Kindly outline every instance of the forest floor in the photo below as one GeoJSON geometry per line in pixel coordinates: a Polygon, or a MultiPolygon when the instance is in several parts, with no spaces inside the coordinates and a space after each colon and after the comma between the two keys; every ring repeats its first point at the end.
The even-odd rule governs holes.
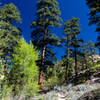
{"type": "MultiPolygon", "coordinates": [[[[91,91],[96,91],[94,90],[100,89],[100,69],[99,71],[95,73],[91,76],[90,80],[89,80],[84,83],[73,86],[71,83],[69,85],[65,86],[59,86],[61,87],[56,86],[53,90],[46,92],[48,93],[42,93],[38,95],[40,96],[33,97],[28,100],[100,100],[100,98],[98,99],[84,99],[84,97],[87,93],[87,96],[92,94],[91,91]]],[[[22,98],[24,97],[22,96],[20,96],[19,99],[8,99],[11,100],[26,100],[22,98]]]]}
{"type": "MultiPolygon", "coordinates": [[[[91,76],[91,79],[82,84],[76,85],[77,86],[72,86],[72,84],[70,84],[67,86],[57,87],[52,91],[45,93],[47,94],[43,94],[41,95],[43,98],[43,100],[77,100],[83,96],[85,95],[83,94],[87,94],[92,91],[96,90],[100,88],[100,71],[99,71],[95,73],[91,76]]],[[[39,100],[35,98],[36,99],[31,99],[34,100],[39,100]]],[[[99,100],[100,100],[100,98],[98,99],[99,100]]]]}

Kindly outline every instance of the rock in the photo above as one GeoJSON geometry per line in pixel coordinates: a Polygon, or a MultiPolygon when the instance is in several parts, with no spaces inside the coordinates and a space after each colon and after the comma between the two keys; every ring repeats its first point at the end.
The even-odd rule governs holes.
{"type": "Polygon", "coordinates": [[[99,89],[86,93],[77,100],[100,100],[100,89],[99,89]]]}

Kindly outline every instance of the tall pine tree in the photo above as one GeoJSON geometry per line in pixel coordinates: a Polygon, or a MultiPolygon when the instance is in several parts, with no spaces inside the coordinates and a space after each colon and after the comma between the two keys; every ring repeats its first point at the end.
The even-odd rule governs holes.
{"type": "Polygon", "coordinates": [[[81,40],[78,39],[78,35],[80,34],[80,27],[79,22],[79,18],[75,18],[74,16],[71,20],[71,35],[72,33],[71,40],[71,44],[74,60],[75,58],[75,65],[74,70],[75,68],[75,73],[77,76],[78,72],[77,59],[77,55],[78,49],[80,46],[81,40]]]}
{"type": "Polygon", "coordinates": [[[67,48],[67,54],[66,69],[66,82],[68,80],[68,76],[69,62],[69,56],[72,56],[69,54],[71,54],[70,50],[74,50],[72,51],[74,55],[73,56],[75,60],[75,65],[74,70],[75,68],[75,72],[76,76],[78,72],[77,69],[78,71],[77,64],[77,48],[79,47],[79,43],[80,43],[78,39],[77,40],[77,36],[80,34],[80,30],[79,19],[74,17],[70,20],[66,21],[64,29],[64,35],[65,35],[62,39],[62,40],[65,44],[65,45],[67,48]]]}
{"type": "Polygon", "coordinates": [[[68,71],[69,67],[69,62],[70,48],[71,41],[72,33],[72,29],[71,31],[72,25],[70,20],[66,21],[66,23],[64,25],[64,36],[63,36],[61,41],[64,43],[67,48],[67,54],[65,54],[65,57],[68,59],[65,60],[66,64],[66,73],[65,76],[66,74],[65,78],[66,82],[68,79],[68,75],[69,69],[68,71]]]}
{"type": "Polygon", "coordinates": [[[50,62],[52,62],[53,57],[54,59],[54,54],[51,48],[51,46],[57,46],[58,44],[57,45],[58,41],[58,37],[56,35],[52,34],[52,28],[54,27],[58,27],[62,24],[59,23],[63,20],[59,17],[61,14],[58,6],[58,2],[55,0],[38,0],[37,5],[36,4],[37,10],[36,15],[37,17],[35,21],[33,21],[32,25],[31,25],[34,29],[31,35],[31,36],[33,40],[33,44],[38,48],[36,49],[40,50],[41,57],[40,59],[41,63],[40,61],[40,67],[39,82],[41,89],[42,89],[43,77],[43,73],[44,67],[47,65],[45,64],[50,64],[50,62]]]}

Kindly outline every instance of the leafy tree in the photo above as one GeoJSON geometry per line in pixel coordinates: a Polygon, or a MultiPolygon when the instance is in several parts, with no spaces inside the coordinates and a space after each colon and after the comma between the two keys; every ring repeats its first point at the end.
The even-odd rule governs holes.
{"type": "Polygon", "coordinates": [[[8,69],[9,65],[10,62],[9,62],[11,55],[12,55],[14,46],[16,45],[18,40],[20,36],[20,30],[13,24],[21,22],[20,14],[18,10],[15,5],[11,3],[11,4],[4,5],[0,10],[0,59],[2,59],[4,66],[4,71],[7,78],[8,73],[8,69]]]}
{"type": "Polygon", "coordinates": [[[52,30],[50,30],[54,27],[58,27],[62,24],[59,23],[62,21],[60,17],[59,17],[61,13],[60,12],[58,5],[58,2],[55,0],[38,0],[37,5],[37,10],[36,15],[37,17],[35,21],[33,21],[32,25],[31,25],[34,29],[31,35],[31,38],[32,36],[34,46],[36,46],[38,50],[39,50],[41,55],[40,62],[40,67],[39,82],[41,89],[42,89],[43,78],[43,74],[44,68],[47,66],[45,65],[52,64],[52,61],[54,61],[54,57],[55,53],[53,52],[51,48],[53,48],[50,46],[57,46],[58,44],[58,40],[59,40],[57,36],[53,34],[52,35],[52,30]]]}
{"type": "Polygon", "coordinates": [[[17,46],[14,48],[14,52],[12,61],[13,63],[9,76],[9,86],[12,86],[14,95],[20,95],[20,93],[21,93],[25,92],[23,93],[27,96],[30,96],[35,94],[37,93],[39,89],[38,82],[38,68],[36,64],[36,60],[38,60],[38,53],[35,48],[34,48],[32,43],[28,44],[24,39],[24,38],[20,39],[18,42],[18,46],[17,46]]]}

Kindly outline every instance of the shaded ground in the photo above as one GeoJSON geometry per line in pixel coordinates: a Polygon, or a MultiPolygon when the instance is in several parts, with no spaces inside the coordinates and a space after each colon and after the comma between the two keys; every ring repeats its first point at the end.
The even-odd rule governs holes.
{"type": "Polygon", "coordinates": [[[100,88],[94,91],[92,91],[83,95],[79,100],[100,100],[100,88]]]}

